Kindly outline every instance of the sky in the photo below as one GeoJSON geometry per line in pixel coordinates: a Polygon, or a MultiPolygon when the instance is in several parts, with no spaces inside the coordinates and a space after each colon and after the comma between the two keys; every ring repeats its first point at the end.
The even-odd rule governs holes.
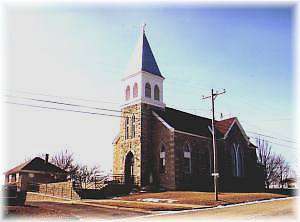
{"type": "MultiPolygon", "coordinates": [[[[216,118],[220,119],[221,112],[225,118],[236,116],[253,142],[258,133],[270,143],[274,152],[283,155],[292,166],[296,167],[296,151],[294,123],[295,110],[293,48],[293,8],[286,6],[249,7],[185,5],[149,5],[53,4],[54,5],[25,6],[11,5],[5,9],[5,48],[7,75],[2,94],[16,97],[6,97],[6,101],[44,106],[103,113],[109,112],[77,107],[77,108],[28,100],[17,97],[26,97],[120,110],[123,93],[120,88],[122,78],[138,39],[142,24],[146,22],[146,34],[161,72],[164,77],[164,101],[167,106],[210,118],[210,102],[202,99],[202,95],[209,95],[211,88],[218,90],[226,89],[226,93],[216,98],[216,118]]],[[[65,149],[73,153],[76,161],[89,166],[98,165],[108,173],[112,168],[113,149],[112,142],[119,130],[120,118],[29,107],[5,103],[7,143],[4,148],[7,156],[5,170],[23,162],[27,158],[46,153],[51,155],[65,149]]]]}

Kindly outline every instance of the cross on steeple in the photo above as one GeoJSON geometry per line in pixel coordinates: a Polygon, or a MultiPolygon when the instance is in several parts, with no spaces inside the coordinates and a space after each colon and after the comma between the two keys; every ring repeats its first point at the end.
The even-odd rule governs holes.
{"type": "Polygon", "coordinates": [[[145,33],[145,31],[146,23],[143,23],[142,26],[142,32],[145,33]]]}

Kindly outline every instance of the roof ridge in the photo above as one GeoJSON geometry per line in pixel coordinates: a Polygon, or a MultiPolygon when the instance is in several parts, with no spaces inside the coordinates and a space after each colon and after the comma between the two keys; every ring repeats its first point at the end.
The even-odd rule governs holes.
{"type": "Polygon", "coordinates": [[[237,117],[230,117],[230,118],[219,120],[215,120],[216,122],[220,122],[233,119],[237,119],[237,117]]]}
{"type": "Polygon", "coordinates": [[[170,107],[166,107],[164,108],[172,109],[179,112],[191,115],[197,117],[209,120],[211,121],[211,119],[206,117],[201,116],[186,112],[187,111],[183,111],[170,107]]]}

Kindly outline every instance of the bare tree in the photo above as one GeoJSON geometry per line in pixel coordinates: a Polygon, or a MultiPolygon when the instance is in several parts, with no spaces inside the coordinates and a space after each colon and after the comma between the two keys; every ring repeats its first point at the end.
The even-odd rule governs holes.
{"type": "Polygon", "coordinates": [[[100,167],[98,166],[94,166],[89,168],[88,166],[84,165],[78,165],[77,168],[77,172],[76,170],[75,177],[76,179],[82,187],[82,183],[84,186],[84,188],[87,188],[87,184],[88,184],[95,181],[97,177],[102,175],[103,173],[100,169],[100,167]]]}
{"type": "Polygon", "coordinates": [[[282,155],[278,156],[278,163],[277,174],[278,176],[277,181],[279,186],[283,189],[284,184],[286,180],[291,174],[291,169],[289,165],[286,161],[282,155]]]}
{"type": "Polygon", "coordinates": [[[271,184],[277,180],[277,174],[278,160],[277,156],[273,153],[272,152],[271,147],[268,143],[268,142],[262,139],[258,138],[257,137],[256,143],[257,141],[258,151],[258,162],[263,166],[265,175],[264,181],[265,179],[265,185],[267,189],[269,189],[271,184]]]}
{"type": "Polygon", "coordinates": [[[284,182],[290,176],[292,172],[290,167],[283,156],[273,153],[271,147],[268,143],[268,142],[262,139],[258,138],[257,137],[256,143],[257,141],[258,151],[258,162],[264,167],[265,173],[265,185],[267,189],[269,189],[271,184],[278,184],[283,190],[284,182]]]}
{"type": "Polygon", "coordinates": [[[66,171],[72,178],[76,172],[78,168],[78,167],[74,162],[73,155],[74,154],[67,151],[69,150],[64,150],[60,152],[56,154],[55,154],[50,158],[50,162],[55,165],[66,171]]]}

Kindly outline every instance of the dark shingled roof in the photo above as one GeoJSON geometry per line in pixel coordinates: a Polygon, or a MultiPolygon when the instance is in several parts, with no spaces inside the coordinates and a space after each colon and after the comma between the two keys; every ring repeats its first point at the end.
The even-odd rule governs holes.
{"type": "Polygon", "coordinates": [[[35,157],[35,158],[19,165],[11,169],[5,173],[5,175],[14,174],[12,173],[17,173],[23,170],[30,170],[46,172],[57,173],[66,173],[66,171],[65,171],[53,164],[49,163],[46,164],[44,160],[43,159],[39,157],[35,157]]]}
{"type": "MultiPolygon", "coordinates": [[[[208,127],[211,127],[211,119],[195,115],[174,109],[172,108],[166,107],[164,111],[163,110],[159,110],[155,111],[162,119],[172,127],[177,130],[183,131],[185,132],[194,134],[206,137],[211,137],[211,134],[208,127]]],[[[223,134],[216,128],[215,130],[216,134],[216,138],[222,138],[223,134]]]]}

